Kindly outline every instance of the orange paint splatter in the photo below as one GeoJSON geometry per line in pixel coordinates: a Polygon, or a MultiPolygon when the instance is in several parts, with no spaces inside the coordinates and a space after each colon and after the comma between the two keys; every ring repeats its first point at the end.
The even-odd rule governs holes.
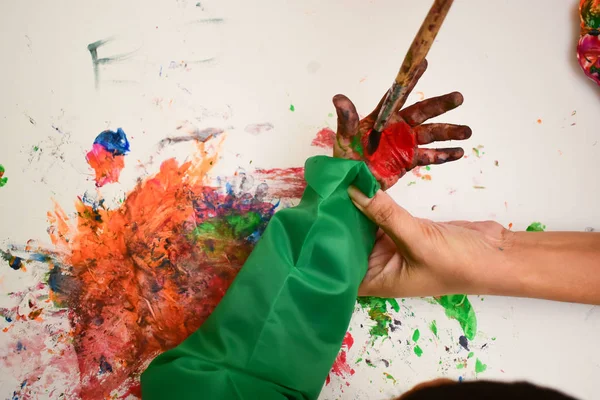
{"type": "Polygon", "coordinates": [[[536,122],[539,124],[542,124],[542,119],[538,119],[536,122]]]}
{"type": "Polygon", "coordinates": [[[125,156],[116,154],[106,150],[101,144],[94,144],[92,150],[86,154],[86,158],[89,165],[95,172],[95,176],[96,186],[101,187],[108,183],[118,182],[120,174],[125,165],[125,156]]]}

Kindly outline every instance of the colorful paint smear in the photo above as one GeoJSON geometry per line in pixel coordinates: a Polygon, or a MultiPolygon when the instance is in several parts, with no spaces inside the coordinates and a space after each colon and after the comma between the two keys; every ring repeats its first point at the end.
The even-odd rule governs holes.
{"type": "Polygon", "coordinates": [[[130,146],[124,131],[119,127],[116,132],[108,130],[99,134],[94,141],[92,149],[87,153],[86,158],[89,165],[95,172],[96,187],[101,187],[108,183],[118,182],[119,177],[122,170],[125,166],[124,156],[129,152],[130,146]]]}
{"type": "Polygon", "coordinates": [[[395,385],[397,383],[396,379],[390,374],[385,372],[383,373],[386,378],[386,379],[391,380],[392,380],[395,385]]]}
{"type": "MultiPolygon", "coordinates": [[[[293,179],[281,179],[287,176],[284,170],[263,171],[260,175],[265,182],[250,190],[238,179],[239,188],[227,182],[223,188],[211,186],[205,179],[218,156],[204,151],[204,142],[197,142],[200,155],[180,165],[175,159],[164,161],[157,173],[139,182],[116,209],[107,208],[102,199],[92,200],[85,195],[75,202],[76,217],[69,217],[58,204],[48,217],[51,224],[49,232],[54,248],[50,250],[26,248],[28,258],[16,257],[5,251],[2,255],[12,269],[20,269],[32,262],[45,262],[48,270],[47,279],[36,292],[59,311],[45,311],[50,319],[51,312],[67,314],[72,328],[63,332],[74,351],[80,379],[73,389],[76,396],[86,399],[105,398],[129,393],[139,397],[139,375],[157,354],[177,345],[200,326],[216,306],[242,266],[275,211],[278,201],[266,199],[272,177],[280,194],[289,189],[289,197],[297,196],[305,184],[300,179],[302,168],[292,170],[293,179]]],[[[123,133],[102,134],[95,144],[112,156],[122,156],[129,148],[123,133]]],[[[44,367],[38,367],[26,378],[30,383],[20,392],[33,396],[44,367]]],[[[44,315],[40,307],[17,319],[36,320],[44,315]]],[[[2,314],[14,320],[25,311],[17,309],[2,309],[2,314]]],[[[348,349],[352,345],[350,337],[345,342],[348,349]]],[[[339,371],[347,371],[338,363],[339,371]]]]}
{"type": "MultiPolygon", "coordinates": [[[[350,333],[351,332],[347,332],[343,341],[341,350],[336,359],[334,363],[331,371],[326,380],[326,384],[329,384],[331,380],[331,373],[344,379],[355,374],[355,370],[351,368],[347,361],[347,353],[352,347],[354,343],[354,339],[350,333]]],[[[347,386],[350,383],[346,382],[347,386]]]]}
{"type": "Polygon", "coordinates": [[[578,44],[577,51],[578,60],[586,75],[595,82],[600,85],[600,0],[580,0],[581,31],[581,36],[578,44]]]}
{"type": "Polygon", "coordinates": [[[400,308],[398,303],[395,299],[389,298],[367,297],[359,297],[357,300],[358,304],[364,309],[368,310],[369,318],[376,323],[370,330],[370,335],[375,339],[378,337],[385,337],[389,336],[390,325],[392,322],[392,318],[387,310],[387,306],[389,303],[394,311],[398,312],[400,308]]]}
{"type": "Polygon", "coordinates": [[[304,179],[304,167],[296,167],[292,168],[287,168],[283,169],[279,168],[267,169],[256,169],[256,178],[269,181],[270,194],[276,198],[281,198],[296,199],[301,197],[307,184],[304,179]]]}
{"type": "Polygon", "coordinates": [[[477,330],[477,321],[475,313],[471,304],[466,295],[458,294],[460,295],[451,295],[435,298],[436,302],[442,306],[445,310],[446,315],[450,318],[458,321],[466,337],[471,340],[475,337],[477,330]]]}
{"type": "Polygon", "coordinates": [[[8,182],[8,178],[6,177],[4,177],[5,169],[3,165],[1,163],[0,166],[0,187],[4,187],[7,183],[8,182]]]}
{"type": "Polygon", "coordinates": [[[546,227],[546,226],[539,222],[533,222],[527,227],[526,231],[531,232],[541,232],[545,231],[546,227]]]}

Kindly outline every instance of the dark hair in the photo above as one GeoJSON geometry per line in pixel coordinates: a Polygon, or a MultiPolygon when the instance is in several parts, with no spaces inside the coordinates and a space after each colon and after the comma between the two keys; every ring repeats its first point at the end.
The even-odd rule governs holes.
{"type": "Polygon", "coordinates": [[[554,400],[577,400],[574,398],[566,395],[555,390],[536,386],[526,382],[506,383],[486,381],[478,381],[474,382],[467,382],[456,384],[444,384],[437,386],[433,386],[425,387],[409,394],[405,394],[402,400],[459,400],[472,399],[476,400],[480,399],[491,400],[529,400],[533,399],[554,400]]]}

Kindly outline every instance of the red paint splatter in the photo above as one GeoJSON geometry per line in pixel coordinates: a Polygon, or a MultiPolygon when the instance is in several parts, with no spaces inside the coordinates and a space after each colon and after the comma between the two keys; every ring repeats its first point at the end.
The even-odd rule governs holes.
{"type": "Polygon", "coordinates": [[[118,182],[121,171],[125,167],[124,155],[114,154],[110,151],[106,150],[102,144],[94,144],[91,151],[86,154],[86,159],[91,168],[93,168],[95,172],[96,187],[101,187],[108,183],[118,182]]]}
{"type": "MultiPolygon", "coordinates": [[[[400,175],[402,171],[408,169],[412,164],[416,146],[416,139],[411,128],[406,122],[403,121],[389,126],[381,133],[381,138],[379,146],[375,152],[371,155],[366,155],[371,172],[376,176],[384,179],[400,175]]],[[[368,135],[364,135],[363,148],[367,149],[368,135]]]]}
{"type": "MultiPolygon", "coordinates": [[[[343,341],[341,349],[334,363],[330,373],[327,378],[326,385],[330,383],[331,379],[330,375],[333,374],[343,378],[346,378],[355,374],[355,370],[351,368],[347,361],[347,351],[351,349],[354,343],[354,340],[350,332],[347,332],[343,341]]],[[[349,386],[348,382],[345,383],[349,386]]]]}
{"type": "Polygon", "coordinates": [[[278,168],[270,169],[257,169],[256,173],[259,178],[269,181],[269,190],[270,196],[277,198],[301,198],[307,183],[304,180],[304,167],[295,167],[283,169],[278,168]]]}
{"type": "Polygon", "coordinates": [[[329,128],[324,128],[320,130],[312,141],[311,145],[316,147],[320,147],[328,149],[333,149],[335,141],[336,133],[329,128]]]}

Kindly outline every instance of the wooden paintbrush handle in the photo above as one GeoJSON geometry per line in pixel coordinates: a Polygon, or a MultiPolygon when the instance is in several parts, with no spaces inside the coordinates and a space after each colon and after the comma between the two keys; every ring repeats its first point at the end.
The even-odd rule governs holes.
{"type": "Polygon", "coordinates": [[[394,83],[390,89],[381,109],[373,128],[374,131],[379,132],[383,131],[391,115],[403,106],[408,96],[408,89],[411,80],[415,75],[414,71],[424,60],[430,49],[454,0],[435,0],[431,8],[413,41],[405,57],[394,83]]]}

